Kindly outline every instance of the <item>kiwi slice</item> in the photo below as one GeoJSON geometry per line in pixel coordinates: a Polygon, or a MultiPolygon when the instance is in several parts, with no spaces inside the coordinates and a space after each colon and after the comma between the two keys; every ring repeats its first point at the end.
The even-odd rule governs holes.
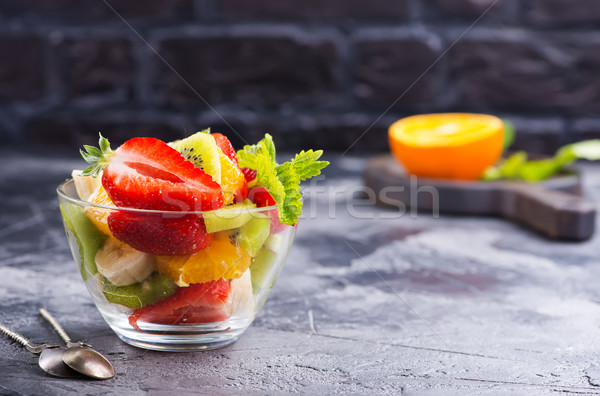
{"type": "Polygon", "coordinates": [[[257,256],[253,258],[250,267],[252,286],[255,294],[266,288],[270,288],[271,287],[275,277],[273,273],[277,258],[277,254],[267,249],[263,249],[257,256]]]}
{"type": "Polygon", "coordinates": [[[257,206],[248,200],[241,203],[229,205],[221,209],[210,212],[206,212],[203,216],[207,232],[212,233],[235,228],[239,228],[252,219],[253,214],[248,212],[248,209],[257,207],[257,206]]]}
{"type": "Polygon", "coordinates": [[[254,213],[250,220],[240,227],[238,240],[241,247],[253,257],[258,255],[263,245],[269,236],[270,232],[270,218],[266,215],[254,213]]]}
{"type": "Polygon", "coordinates": [[[96,254],[108,237],[95,226],[85,213],[84,208],[74,204],[66,203],[61,203],[60,208],[67,233],[67,238],[70,239],[74,238],[79,250],[79,270],[84,281],[86,281],[89,275],[93,276],[98,273],[97,267],[95,261],[96,254]]]}
{"type": "Polygon", "coordinates": [[[194,134],[184,139],[169,143],[170,146],[180,152],[185,158],[193,163],[197,167],[203,170],[212,177],[215,182],[221,185],[221,165],[219,155],[219,150],[214,138],[208,133],[209,129],[194,134]]]}
{"type": "Polygon", "coordinates": [[[131,285],[123,286],[117,286],[113,284],[106,278],[102,278],[103,288],[103,292],[105,296],[110,303],[122,305],[126,307],[135,309],[155,303],[174,294],[177,289],[176,285],[168,275],[156,272],[143,281],[131,285]]]}

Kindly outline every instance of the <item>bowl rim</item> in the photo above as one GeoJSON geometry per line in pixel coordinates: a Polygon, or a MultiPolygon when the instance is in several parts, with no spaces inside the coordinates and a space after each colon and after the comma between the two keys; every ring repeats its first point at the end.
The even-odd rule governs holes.
{"type": "Polygon", "coordinates": [[[152,214],[172,214],[183,215],[194,214],[199,215],[216,212],[223,214],[228,212],[233,213],[259,213],[272,210],[277,208],[277,205],[251,208],[231,208],[223,207],[215,210],[205,211],[180,211],[158,210],[144,209],[125,207],[119,207],[94,203],[75,198],[67,194],[64,190],[65,186],[70,183],[74,183],[73,178],[68,178],[57,186],[56,191],[59,197],[73,204],[85,207],[93,207],[101,209],[106,209],[114,211],[121,210],[125,210],[129,212],[152,214]]]}

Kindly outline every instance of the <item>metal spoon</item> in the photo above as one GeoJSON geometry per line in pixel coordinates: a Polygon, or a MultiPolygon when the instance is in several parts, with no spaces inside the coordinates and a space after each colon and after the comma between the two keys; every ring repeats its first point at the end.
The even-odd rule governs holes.
{"type": "Polygon", "coordinates": [[[40,358],[38,364],[47,373],[58,377],[67,378],[81,378],[80,374],[72,369],[63,362],[62,357],[64,349],[55,344],[45,344],[36,345],[20,334],[11,330],[2,324],[0,322],[0,332],[6,335],[22,345],[29,351],[35,354],[40,354],[40,358]]]}
{"type": "Polygon", "coordinates": [[[62,352],[62,360],[72,369],[80,373],[95,379],[109,379],[114,377],[115,373],[113,366],[105,357],[95,350],[88,344],[81,341],[76,342],[72,342],[70,338],[62,327],[50,313],[42,307],[39,312],[43,318],[47,320],[67,345],[67,349],[62,352]]]}

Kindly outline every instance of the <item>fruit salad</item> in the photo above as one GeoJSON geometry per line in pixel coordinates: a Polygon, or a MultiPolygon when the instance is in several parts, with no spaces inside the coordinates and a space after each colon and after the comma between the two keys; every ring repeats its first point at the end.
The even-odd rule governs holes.
{"type": "Polygon", "coordinates": [[[182,343],[205,346],[214,340],[232,342],[249,325],[264,302],[290,247],[301,211],[300,182],[319,174],[328,162],[319,160],[323,151],[302,151],[289,161],[278,165],[273,140],[269,134],[255,145],[247,145],[236,152],[226,136],[206,130],[180,140],[167,143],[153,138],[132,138],[113,151],[106,139],[100,135],[99,147],[85,146],[81,153],[90,166],[83,171],[73,170],[73,180],[63,183],[58,190],[61,210],[70,245],[82,277],[102,315],[121,338],[132,344],[153,349],[178,349],[164,346],[182,343]],[[210,329],[222,335],[205,341],[210,329]],[[182,327],[187,329],[186,337],[178,338],[182,327]]]}

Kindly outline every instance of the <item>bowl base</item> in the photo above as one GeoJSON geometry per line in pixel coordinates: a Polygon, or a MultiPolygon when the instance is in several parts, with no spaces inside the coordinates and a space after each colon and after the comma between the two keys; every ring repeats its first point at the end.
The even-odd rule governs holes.
{"type": "Polygon", "coordinates": [[[239,337],[250,325],[252,318],[231,318],[223,322],[194,325],[170,325],[143,323],[139,323],[141,331],[133,328],[126,322],[119,318],[105,314],[104,317],[111,328],[121,340],[130,345],[145,349],[160,351],[183,352],[210,350],[224,347],[236,341],[239,337]]]}
{"type": "Polygon", "coordinates": [[[153,337],[144,337],[142,341],[137,333],[135,338],[131,338],[119,333],[116,333],[119,338],[124,342],[135,347],[150,350],[172,352],[181,352],[206,351],[221,348],[231,344],[237,340],[241,334],[241,332],[237,336],[231,337],[209,337],[212,339],[207,341],[206,337],[200,337],[202,339],[187,343],[179,341],[170,343],[164,336],[158,335],[154,335],[154,339],[150,339],[153,337]]]}

